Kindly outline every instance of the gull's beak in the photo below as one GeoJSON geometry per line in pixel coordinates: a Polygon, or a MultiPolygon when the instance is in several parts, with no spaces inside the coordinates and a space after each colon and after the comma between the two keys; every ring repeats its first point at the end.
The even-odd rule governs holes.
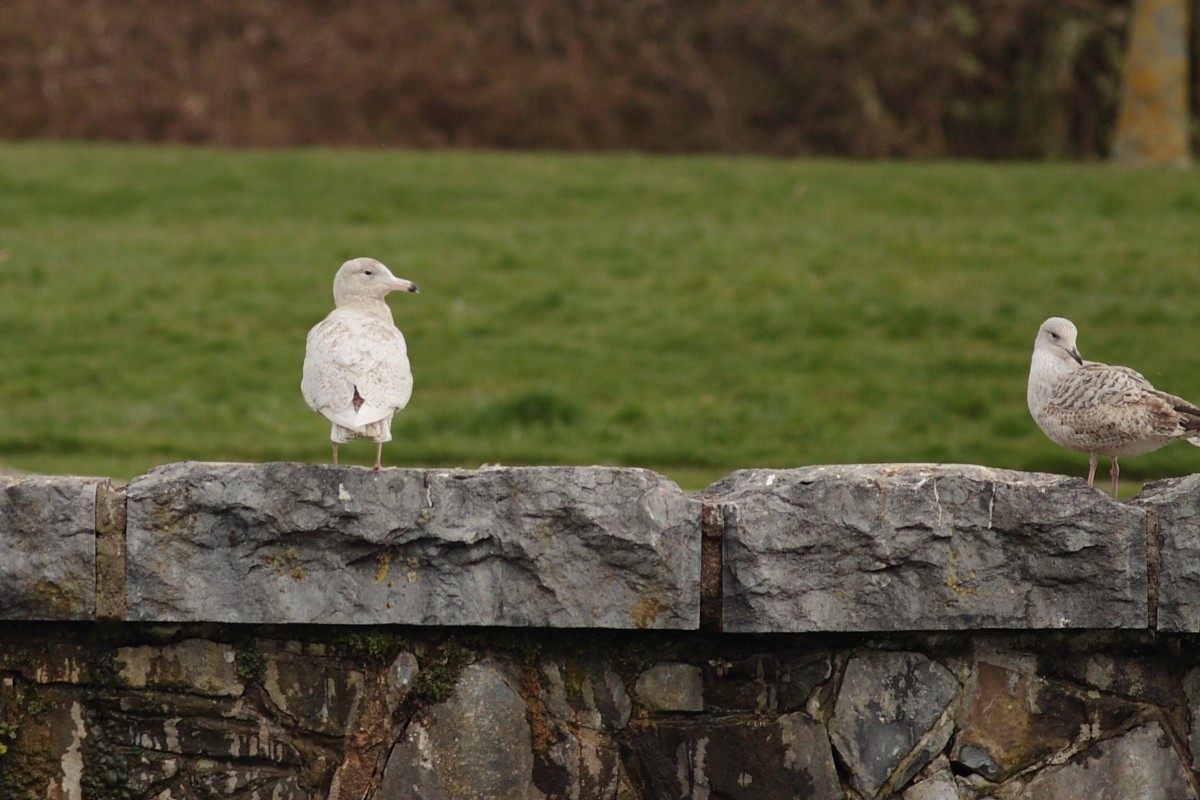
{"type": "MultiPolygon", "coordinates": [[[[1068,352],[1071,356],[1077,363],[1081,365],[1083,364],[1083,360],[1077,348],[1073,348],[1068,352]]],[[[413,290],[415,292],[415,286],[413,290]]]]}
{"type": "Polygon", "coordinates": [[[407,280],[399,278],[394,278],[389,291],[399,291],[411,293],[418,293],[419,291],[417,284],[407,280]]]}

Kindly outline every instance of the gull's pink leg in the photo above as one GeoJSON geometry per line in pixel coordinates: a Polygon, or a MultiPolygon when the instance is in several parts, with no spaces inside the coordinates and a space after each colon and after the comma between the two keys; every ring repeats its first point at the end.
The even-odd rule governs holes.
{"type": "Polygon", "coordinates": [[[381,463],[383,442],[377,442],[376,453],[376,457],[374,465],[374,471],[380,471],[382,467],[381,463]]]}
{"type": "Polygon", "coordinates": [[[1120,472],[1117,457],[1110,457],[1111,465],[1110,472],[1112,480],[1112,497],[1117,499],[1118,487],[1118,477],[1120,472]]]}
{"type": "Polygon", "coordinates": [[[1096,453],[1090,453],[1089,470],[1087,481],[1089,487],[1094,486],[1094,477],[1096,470],[1098,457],[1096,453]]]}
{"type": "Polygon", "coordinates": [[[332,450],[332,464],[337,466],[338,462],[338,442],[331,442],[332,450]]]}

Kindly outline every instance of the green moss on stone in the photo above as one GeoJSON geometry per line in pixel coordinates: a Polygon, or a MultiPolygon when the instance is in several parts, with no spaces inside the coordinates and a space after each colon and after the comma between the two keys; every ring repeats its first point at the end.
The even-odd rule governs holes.
{"type": "Polygon", "coordinates": [[[0,722],[0,757],[8,752],[8,744],[17,737],[17,728],[14,723],[6,722],[0,722]]]}
{"type": "Polygon", "coordinates": [[[499,652],[509,655],[514,663],[526,670],[535,668],[541,660],[546,648],[544,636],[538,632],[515,629],[497,629],[482,633],[474,633],[463,635],[460,640],[467,646],[479,651],[499,652]]]}
{"type": "Polygon", "coordinates": [[[253,641],[245,641],[235,645],[234,649],[235,655],[235,673],[244,684],[260,680],[266,664],[266,659],[263,653],[253,641]]]}
{"type": "Polygon", "coordinates": [[[568,657],[563,660],[563,671],[564,687],[569,697],[578,698],[582,696],[582,687],[584,679],[584,673],[576,659],[568,657]]]}
{"type": "Polygon", "coordinates": [[[432,704],[444,701],[450,696],[463,670],[475,660],[475,654],[452,640],[443,645],[435,656],[427,658],[426,662],[415,676],[408,697],[410,702],[418,704],[432,704]]]}
{"type": "Polygon", "coordinates": [[[377,667],[390,665],[404,646],[403,638],[392,632],[367,630],[348,633],[342,639],[340,644],[347,657],[362,666],[377,667]]]}

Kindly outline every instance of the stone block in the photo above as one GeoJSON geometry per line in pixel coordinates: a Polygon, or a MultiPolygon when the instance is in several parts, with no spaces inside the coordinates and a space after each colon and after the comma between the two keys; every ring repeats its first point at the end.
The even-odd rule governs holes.
{"type": "MultiPolygon", "coordinates": [[[[297,777],[265,768],[248,767],[235,769],[213,767],[197,773],[193,780],[197,789],[203,792],[205,797],[235,797],[239,800],[303,800],[313,800],[314,796],[304,789],[297,777]],[[238,792],[235,796],[229,793],[238,792]]],[[[158,794],[154,800],[168,800],[163,794],[158,794]]]]}
{"type": "Polygon", "coordinates": [[[698,712],[704,710],[703,683],[703,676],[701,668],[693,665],[673,662],[660,662],[642,673],[638,678],[635,685],[635,691],[642,704],[652,711],[675,712],[698,712]]]}
{"type": "Polygon", "coordinates": [[[339,737],[346,736],[363,691],[364,678],[361,671],[347,669],[309,657],[304,657],[281,652],[272,652],[266,656],[262,684],[271,702],[300,728],[316,733],[339,737]]]}
{"type": "Polygon", "coordinates": [[[809,632],[1072,628],[1144,628],[1147,623],[1147,584],[1144,510],[1112,501],[1075,478],[962,465],[826,465],[788,470],[739,470],[706,490],[705,496],[720,501],[724,526],[724,630],[728,632],[809,632]]]}
{"type": "Polygon", "coordinates": [[[188,639],[177,643],[159,646],[118,647],[113,659],[118,684],[124,687],[136,689],[146,688],[170,691],[179,691],[211,696],[237,697],[243,693],[245,688],[236,671],[236,654],[232,646],[202,639],[188,639]]]}
{"type": "Polygon", "coordinates": [[[952,732],[953,722],[948,712],[960,689],[958,681],[945,667],[919,653],[903,652],[866,652],[850,659],[847,663],[830,722],[830,737],[858,792],[868,798],[900,789],[944,748],[952,732]]]}
{"type": "Polygon", "coordinates": [[[1152,554],[1153,569],[1157,569],[1157,593],[1156,624],[1159,631],[1193,633],[1200,632],[1200,475],[1194,475],[1158,481],[1146,485],[1133,502],[1149,510],[1155,517],[1157,552],[1152,554]]]}
{"type": "Polygon", "coordinates": [[[542,752],[535,752],[534,790],[530,797],[539,798],[602,798],[616,800],[642,800],[633,785],[621,756],[621,749],[615,737],[592,728],[575,728],[550,720],[552,736],[547,742],[542,752]]]}
{"type": "Polygon", "coordinates": [[[726,800],[761,800],[765,798],[840,798],[846,796],[840,787],[829,741],[824,728],[804,713],[792,713],[769,721],[754,717],[726,718],[688,724],[661,722],[636,730],[631,743],[647,798],[722,798],[726,800]]]}
{"type": "Polygon", "coordinates": [[[420,797],[429,800],[455,800],[467,797],[486,797],[495,800],[524,800],[532,796],[533,765],[532,740],[526,705],[518,691],[519,682],[502,666],[490,660],[466,666],[448,699],[431,707],[421,719],[410,724],[388,758],[376,798],[420,797]]]}
{"type": "Polygon", "coordinates": [[[95,618],[96,598],[96,491],[103,479],[91,478],[39,476],[0,476],[0,550],[5,554],[0,560],[0,620],[91,620],[95,618]]]}
{"type": "MultiPolygon", "coordinates": [[[[110,724],[109,737],[120,746],[164,753],[211,759],[237,758],[245,761],[295,766],[301,762],[300,752],[284,729],[263,719],[251,722],[224,718],[198,717],[145,717],[130,715],[110,724]]],[[[246,765],[235,765],[235,769],[240,770],[246,765]]]]}
{"type": "Polygon", "coordinates": [[[953,774],[947,769],[935,773],[929,778],[916,782],[901,795],[901,800],[959,800],[960,795],[953,774]]]}
{"type": "Polygon", "coordinates": [[[529,710],[534,756],[532,797],[560,798],[611,798],[615,800],[634,800],[637,796],[632,789],[615,732],[624,730],[631,717],[632,703],[622,679],[602,656],[589,655],[562,661],[549,659],[542,662],[535,673],[522,672],[522,688],[529,710]]]}
{"type": "Polygon", "coordinates": [[[954,761],[964,770],[977,773],[994,782],[1002,781],[1019,770],[1069,747],[1081,730],[1086,730],[1091,720],[1088,706],[1079,696],[1037,676],[980,660],[974,665],[964,693],[963,709],[954,748],[954,761]]]}
{"type": "Polygon", "coordinates": [[[705,666],[704,702],[709,710],[766,712],[771,711],[787,712],[805,709],[814,690],[829,679],[831,672],[830,653],[826,651],[792,650],[788,651],[754,655],[732,661],[721,659],[710,660],[705,666]]]}
{"type": "Polygon", "coordinates": [[[571,727],[599,730],[622,730],[628,723],[632,713],[632,703],[622,679],[605,659],[593,655],[571,660],[569,665],[562,665],[550,659],[541,664],[539,684],[542,690],[541,698],[549,715],[571,727]]]}
{"type": "Polygon", "coordinates": [[[1184,765],[1173,748],[1167,734],[1158,722],[1151,722],[1117,737],[1101,742],[1082,752],[1060,767],[1051,767],[1039,772],[1017,792],[1007,791],[1004,796],[1016,800],[1040,800],[1048,797],[1063,800],[1196,800],[1197,795],[1184,765]]]}
{"type": "Polygon", "coordinates": [[[390,704],[397,705],[406,697],[414,682],[419,672],[419,661],[413,653],[406,651],[401,651],[395,658],[386,675],[387,697],[390,704]]]}
{"type": "Polygon", "coordinates": [[[164,466],[134,480],[128,487],[128,617],[134,621],[457,625],[693,629],[699,626],[699,504],[666,479],[647,470],[592,467],[497,468],[474,471],[391,469],[375,472],[361,468],[280,463],[256,464],[182,463],[164,466]]]}

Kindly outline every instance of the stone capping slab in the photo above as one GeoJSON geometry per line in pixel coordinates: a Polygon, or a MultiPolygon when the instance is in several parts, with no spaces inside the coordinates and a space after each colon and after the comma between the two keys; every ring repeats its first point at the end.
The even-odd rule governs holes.
{"type": "Polygon", "coordinates": [[[1200,474],[1157,481],[1146,485],[1133,502],[1150,512],[1151,548],[1149,563],[1157,601],[1156,629],[1161,631],[1191,633],[1200,632],[1200,474]]]}
{"type": "Polygon", "coordinates": [[[0,620],[31,620],[74,621],[94,619],[96,606],[96,489],[105,479],[88,477],[20,475],[0,477],[0,620]]]}
{"type": "Polygon", "coordinates": [[[965,465],[877,465],[818,466],[785,470],[754,469],[736,472],[705,490],[704,497],[719,499],[724,523],[723,629],[728,632],[877,632],[919,630],[1103,628],[1146,629],[1148,612],[1145,510],[1113,501],[1076,478],[965,465]]]}
{"type": "Polygon", "coordinates": [[[130,621],[385,624],[694,629],[699,626],[700,504],[667,479],[648,470],[598,467],[522,467],[473,470],[391,469],[375,472],[361,468],[287,463],[223,464],[189,462],[165,465],[133,480],[127,487],[127,617],[130,621]]]}
{"type": "Polygon", "coordinates": [[[1151,483],[1129,504],[1116,503],[1076,478],[965,465],[855,465],[738,471],[692,497],[648,470],[593,467],[534,467],[469,470],[370,470],[299,464],[189,464],[167,464],[136,479],[128,490],[96,477],[0,475],[0,620],[140,620],[582,627],[650,627],[737,632],[858,632],[918,630],[1120,628],[1200,633],[1200,474],[1151,483]]]}

